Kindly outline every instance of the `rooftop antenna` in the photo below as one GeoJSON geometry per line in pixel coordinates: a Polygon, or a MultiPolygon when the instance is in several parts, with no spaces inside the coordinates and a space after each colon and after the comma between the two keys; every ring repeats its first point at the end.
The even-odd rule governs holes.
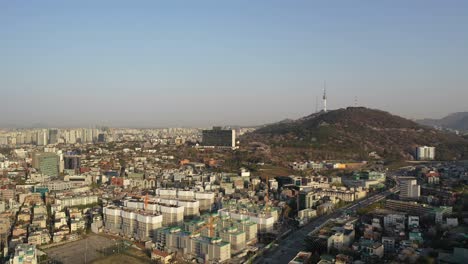
{"type": "Polygon", "coordinates": [[[326,81],[324,81],[323,96],[323,111],[326,112],[327,112],[327,102],[326,87],[326,81]]]}
{"type": "Polygon", "coordinates": [[[354,101],[354,105],[356,108],[358,104],[358,100],[357,96],[355,96],[354,101]]]}

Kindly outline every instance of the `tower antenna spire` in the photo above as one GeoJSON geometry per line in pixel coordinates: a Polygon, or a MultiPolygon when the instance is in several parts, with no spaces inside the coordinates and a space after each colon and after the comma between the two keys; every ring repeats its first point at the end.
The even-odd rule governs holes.
{"type": "Polygon", "coordinates": [[[327,112],[327,102],[326,87],[326,81],[324,81],[323,94],[323,111],[326,112],[327,112]]]}
{"type": "Polygon", "coordinates": [[[319,112],[318,111],[318,96],[316,96],[315,105],[315,113],[319,112]]]}

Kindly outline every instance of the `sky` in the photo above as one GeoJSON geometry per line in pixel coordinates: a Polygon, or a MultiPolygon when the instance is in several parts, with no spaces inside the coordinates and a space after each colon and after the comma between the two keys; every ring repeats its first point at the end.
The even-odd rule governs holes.
{"type": "Polygon", "coordinates": [[[329,110],[356,105],[380,109],[409,118],[442,117],[450,113],[468,110],[468,1],[439,0],[327,1],[292,0],[134,1],[103,0],[97,1],[20,1],[0,0],[0,126],[30,126],[41,124],[58,127],[98,125],[144,127],[234,125],[255,125],[308,115],[321,107],[322,89],[326,80],[329,110]]]}

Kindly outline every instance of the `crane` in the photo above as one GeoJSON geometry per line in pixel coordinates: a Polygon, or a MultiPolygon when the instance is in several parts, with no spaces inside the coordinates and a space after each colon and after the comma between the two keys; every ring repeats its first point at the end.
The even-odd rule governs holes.
{"type": "Polygon", "coordinates": [[[147,210],[149,200],[148,196],[148,192],[145,196],[144,203],[144,210],[147,210]]]}
{"type": "MultiPolygon", "coordinates": [[[[214,226],[214,219],[219,217],[214,217],[210,215],[208,219],[208,223],[204,224],[199,228],[192,233],[199,233],[203,230],[207,228],[209,229],[209,237],[211,238],[215,237],[214,226]]],[[[209,263],[207,259],[205,255],[205,263],[209,263]]]]}
{"type": "Polygon", "coordinates": [[[210,216],[208,219],[208,223],[204,224],[199,228],[192,233],[199,233],[203,230],[207,228],[209,229],[209,237],[213,237],[215,236],[214,227],[214,219],[218,217],[216,217],[210,216]]]}
{"type": "Polygon", "coordinates": [[[266,179],[266,192],[264,200],[265,202],[265,210],[268,211],[270,210],[270,206],[269,191],[269,177],[267,174],[266,179]]]}

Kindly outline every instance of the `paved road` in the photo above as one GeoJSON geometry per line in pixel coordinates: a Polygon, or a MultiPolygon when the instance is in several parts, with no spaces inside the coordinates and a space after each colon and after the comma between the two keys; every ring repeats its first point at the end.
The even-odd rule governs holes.
{"type": "Polygon", "coordinates": [[[396,186],[388,190],[381,193],[372,195],[351,205],[341,208],[330,214],[321,216],[313,220],[303,227],[290,233],[286,238],[280,241],[278,246],[272,248],[261,257],[260,257],[253,263],[260,264],[281,264],[288,263],[297,253],[303,249],[305,239],[308,234],[321,228],[325,223],[334,218],[338,218],[346,210],[356,210],[382,200],[391,194],[398,192],[398,186],[397,173],[390,173],[386,175],[396,182],[396,186]]]}

